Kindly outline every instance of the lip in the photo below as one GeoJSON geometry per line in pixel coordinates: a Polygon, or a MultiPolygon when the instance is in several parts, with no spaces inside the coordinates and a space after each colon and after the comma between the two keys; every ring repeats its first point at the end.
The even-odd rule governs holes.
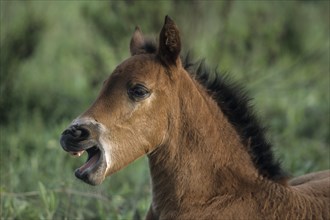
{"type": "Polygon", "coordinates": [[[88,155],[86,162],[81,166],[75,170],[75,176],[79,179],[91,185],[97,185],[101,183],[104,179],[106,168],[106,162],[105,158],[104,151],[101,144],[97,140],[91,139],[85,140],[80,142],[74,143],[69,139],[66,136],[62,135],[60,142],[64,150],[68,152],[72,156],[77,157],[81,157],[86,151],[88,155]]]}
{"type": "Polygon", "coordinates": [[[97,185],[101,183],[104,179],[104,175],[106,168],[106,164],[104,154],[100,147],[101,146],[94,146],[90,148],[86,150],[86,151],[88,155],[86,162],[80,167],[75,170],[75,176],[78,178],[91,185],[97,185]]]}

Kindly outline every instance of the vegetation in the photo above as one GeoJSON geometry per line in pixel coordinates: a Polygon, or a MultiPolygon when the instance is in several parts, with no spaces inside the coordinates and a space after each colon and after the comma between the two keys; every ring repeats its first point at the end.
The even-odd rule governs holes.
{"type": "Polygon", "coordinates": [[[193,1],[127,1],[1,1],[1,24],[0,127],[1,131],[0,150],[0,177],[1,219],[131,219],[137,215],[143,216],[150,204],[150,188],[146,156],[108,179],[101,186],[93,187],[79,181],[73,175],[73,170],[83,163],[83,159],[71,159],[59,146],[59,137],[64,128],[94,100],[104,80],[119,63],[129,56],[129,40],[136,24],[146,33],[152,33],[157,37],[165,15],[169,14],[180,27],[185,50],[190,49],[197,59],[205,57],[210,65],[230,73],[232,77],[244,83],[254,100],[255,108],[269,129],[269,136],[287,171],[293,175],[329,168],[329,140],[330,89],[329,59],[330,50],[329,35],[329,1],[193,1]]]}

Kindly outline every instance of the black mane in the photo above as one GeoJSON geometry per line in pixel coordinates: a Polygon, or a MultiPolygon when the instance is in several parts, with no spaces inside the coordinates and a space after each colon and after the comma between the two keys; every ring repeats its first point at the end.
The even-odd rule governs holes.
{"type": "Polygon", "coordinates": [[[184,68],[189,72],[192,77],[196,78],[199,83],[205,87],[208,92],[215,100],[222,111],[227,117],[229,121],[234,127],[240,136],[242,142],[246,146],[254,164],[262,176],[275,181],[279,181],[285,179],[287,176],[280,166],[280,162],[276,159],[272,150],[272,145],[267,140],[265,136],[265,127],[260,126],[260,122],[252,110],[251,100],[242,86],[232,81],[227,74],[221,74],[216,70],[212,72],[205,64],[204,60],[197,62],[192,62],[189,53],[183,60],[184,68]]]}
{"type": "MultiPolygon", "coordinates": [[[[204,60],[194,63],[188,53],[185,57],[182,57],[182,63],[187,72],[200,83],[215,100],[222,111],[227,117],[229,121],[234,127],[238,133],[244,146],[246,146],[249,153],[255,166],[261,175],[271,180],[280,181],[286,178],[287,176],[280,166],[280,162],[276,159],[272,150],[272,145],[267,140],[265,136],[265,128],[261,126],[258,119],[252,110],[250,99],[242,86],[230,80],[230,78],[225,74],[220,74],[217,70],[211,71],[205,64],[204,60]]],[[[157,51],[157,47],[155,43],[147,42],[146,46],[149,52],[153,53],[157,51]]]]}

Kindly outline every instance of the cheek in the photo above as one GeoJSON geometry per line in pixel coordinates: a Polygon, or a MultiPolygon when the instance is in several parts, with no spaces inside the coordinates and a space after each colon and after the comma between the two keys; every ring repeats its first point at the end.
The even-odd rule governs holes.
{"type": "Polygon", "coordinates": [[[133,112],[130,119],[130,123],[134,133],[136,134],[137,138],[145,140],[145,142],[149,142],[151,148],[157,145],[161,144],[166,132],[168,127],[167,122],[168,122],[167,115],[166,107],[162,106],[162,103],[158,102],[157,103],[158,99],[152,98],[144,101],[147,101],[142,104],[133,112]]]}
{"type": "Polygon", "coordinates": [[[162,103],[156,102],[150,106],[147,116],[147,118],[144,122],[144,125],[141,131],[141,133],[147,137],[153,144],[154,145],[160,145],[163,141],[165,135],[166,135],[168,128],[167,106],[163,106],[162,103]]]}
{"type": "Polygon", "coordinates": [[[112,122],[108,124],[109,131],[106,138],[112,143],[109,147],[116,148],[113,154],[120,154],[128,152],[128,154],[138,154],[148,152],[157,146],[163,143],[168,129],[168,125],[167,112],[168,106],[163,106],[159,99],[157,99],[155,95],[151,95],[148,99],[137,103],[130,102],[126,102],[123,109],[120,111],[116,111],[116,115],[112,110],[112,122]]]}

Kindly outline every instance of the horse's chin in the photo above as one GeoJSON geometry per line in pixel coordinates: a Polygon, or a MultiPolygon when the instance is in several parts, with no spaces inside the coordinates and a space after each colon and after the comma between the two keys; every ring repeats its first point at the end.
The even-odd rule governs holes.
{"type": "Polygon", "coordinates": [[[88,154],[88,158],[86,162],[82,166],[75,170],[75,176],[79,179],[91,185],[98,185],[102,183],[105,178],[105,175],[107,166],[105,158],[104,153],[101,149],[97,147],[93,147],[93,148],[86,150],[88,154]]]}

